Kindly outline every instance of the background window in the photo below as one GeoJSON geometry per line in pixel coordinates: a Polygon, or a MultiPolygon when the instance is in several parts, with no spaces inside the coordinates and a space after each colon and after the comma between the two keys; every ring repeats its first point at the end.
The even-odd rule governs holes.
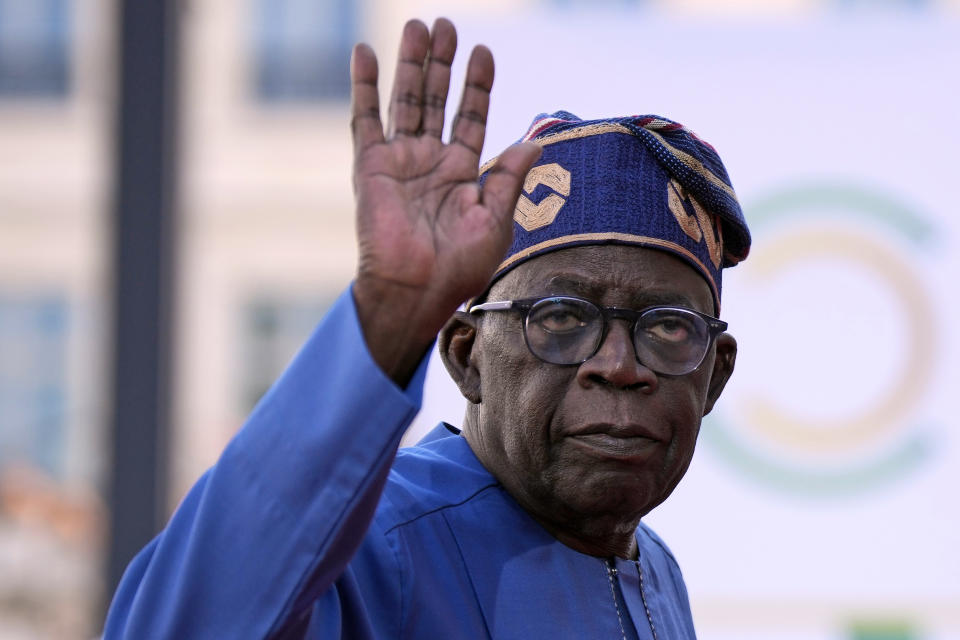
{"type": "Polygon", "coordinates": [[[262,396],[271,386],[309,336],[328,308],[330,302],[302,299],[255,298],[245,305],[242,312],[241,354],[240,409],[244,415],[248,414],[262,396]]]}
{"type": "Polygon", "coordinates": [[[22,299],[0,296],[0,417],[0,469],[12,463],[31,465],[55,478],[63,472],[66,393],[66,356],[68,321],[68,307],[64,300],[55,297],[22,299]]]}
{"type": "Polygon", "coordinates": [[[0,0],[0,96],[55,97],[65,95],[68,89],[69,79],[68,53],[70,46],[70,11],[69,0],[0,0]]]}
{"type": "Polygon", "coordinates": [[[254,19],[254,68],[257,97],[266,101],[315,101],[331,99],[346,99],[349,95],[349,61],[352,45],[357,39],[355,3],[348,0],[253,0],[255,4],[254,19]]]}

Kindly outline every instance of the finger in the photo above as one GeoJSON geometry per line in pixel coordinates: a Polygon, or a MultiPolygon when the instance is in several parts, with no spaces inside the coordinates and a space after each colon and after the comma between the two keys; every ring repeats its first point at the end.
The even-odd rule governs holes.
{"type": "Polygon", "coordinates": [[[430,45],[430,34],[423,22],[416,20],[411,20],[405,25],[402,37],[389,110],[388,135],[404,134],[415,135],[420,128],[422,114],[424,62],[430,45]]]}
{"type": "Polygon", "coordinates": [[[463,93],[457,115],[453,124],[451,143],[463,145],[479,156],[482,150],[489,104],[489,98],[494,76],[494,64],[492,55],[489,49],[479,44],[473,51],[469,61],[463,93]]]}
{"type": "Polygon", "coordinates": [[[457,46],[457,35],[453,24],[445,18],[438,18],[435,23],[431,37],[431,46],[425,74],[422,124],[421,129],[426,134],[441,138],[444,124],[445,108],[449,87],[451,66],[457,46]]]}
{"type": "Polygon", "coordinates": [[[377,89],[378,69],[376,57],[372,49],[367,44],[359,44],[354,47],[351,59],[351,128],[353,135],[355,152],[361,151],[371,145],[384,141],[383,129],[380,114],[379,93],[377,89]]]}
{"type": "Polygon", "coordinates": [[[506,222],[512,219],[521,188],[528,171],[539,158],[543,149],[533,141],[514,144],[502,153],[488,172],[480,197],[482,203],[506,222]]]}

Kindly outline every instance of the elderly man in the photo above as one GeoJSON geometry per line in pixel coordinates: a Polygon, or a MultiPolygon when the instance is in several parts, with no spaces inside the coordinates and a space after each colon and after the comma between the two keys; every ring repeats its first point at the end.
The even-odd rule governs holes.
{"type": "Polygon", "coordinates": [[[431,32],[416,20],[404,28],[386,135],[380,122],[376,60],[368,46],[357,46],[352,63],[356,198],[360,259],[357,277],[217,462],[186,497],[166,528],[131,564],[111,606],[106,638],[654,638],[674,640],[695,637],[685,588],[674,556],[640,519],[669,495],[690,463],[702,416],[711,410],[733,369],[737,344],[718,319],[721,268],[745,257],[750,237],[717,154],[682,126],[658,117],[632,117],[585,122],[563,112],[537,119],[527,136],[477,173],[493,73],[492,55],[481,46],[470,57],[461,105],[447,145],[440,140],[456,35],[451,23],[439,19],[431,32]],[[469,403],[462,432],[443,424],[418,446],[396,452],[401,435],[418,409],[427,355],[438,332],[443,361],[469,403]]]}

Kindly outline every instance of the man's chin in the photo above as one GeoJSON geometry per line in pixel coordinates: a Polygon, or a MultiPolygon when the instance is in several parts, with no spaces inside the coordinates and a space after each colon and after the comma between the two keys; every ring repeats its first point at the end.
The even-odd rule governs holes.
{"type": "Polygon", "coordinates": [[[607,519],[629,521],[637,520],[662,502],[664,493],[663,488],[639,482],[634,478],[618,479],[614,477],[606,476],[601,478],[589,479],[585,478],[575,487],[563,492],[562,501],[567,508],[581,519],[607,519]]]}

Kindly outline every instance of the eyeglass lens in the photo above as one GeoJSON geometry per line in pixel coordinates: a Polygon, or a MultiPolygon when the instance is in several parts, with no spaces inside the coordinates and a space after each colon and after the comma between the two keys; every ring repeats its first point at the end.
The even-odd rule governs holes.
{"type": "MultiPolygon", "coordinates": [[[[571,298],[548,298],[535,303],[528,312],[525,324],[525,338],[532,353],[546,362],[557,364],[578,364],[592,357],[599,347],[604,335],[604,315],[598,307],[588,301],[571,298]]],[[[642,313],[634,326],[633,339],[637,357],[646,366],[660,373],[671,375],[683,375],[696,369],[702,361],[710,342],[709,324],[695,313],[681,309],[655,308],[642,313]]]]}

